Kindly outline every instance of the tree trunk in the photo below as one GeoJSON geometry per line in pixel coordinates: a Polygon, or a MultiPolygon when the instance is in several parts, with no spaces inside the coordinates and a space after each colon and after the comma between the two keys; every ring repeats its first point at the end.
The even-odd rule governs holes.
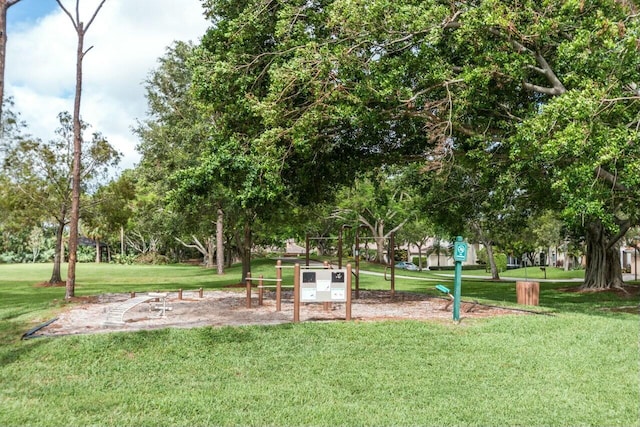
{"type": "Polygon", "coordinates": [[[81,155],[82,145],[82,132],[80,118],[81,92],[82,90],[82,62],[84,50],[83,46],[84,36],[83,24],[80,21],[77,25],[78,42],[77,47],[76,78],[76,83],[74,105],[73,123],[74,137],[74,150],[72,174],[72,200],[70,221],[69,244],[69,260],[66,287],[65,299],[69,299],[75,296],[75,270],[77,258],[78,232],[79,220],[80,194],[81,155]]]}
{"type": "Polygon", "coordinates": [[[383,264],[385,263],[385,259],[384,254],[385,250],[384,221],[378,221],[373,227],[369,227],[376,243],[376,263],[383,264]]]}
{"type": "Polygon", "coordinates": [[[101,263],[101,248],[99,239],[95,239],[96,249],[96,263],[101,263]]]}
{"type": "Polygon", "coordinates": [[[234,240],[234,236],[232,235],[227,235],[229,236],[225,236],[225,243],[226,241],[225,250],[225,262],[227,267],[229,268],[232,266],[233,262],[234,240]]]}
{"type": "Polygon", "coordinates": [[[94,19],[106,0],[101,0],[89,22],[85,27],[83,22],[79,22],[78,10],[79,0],[76,0],[76,19],[72,16],[59,0],[56,0],[58,4],[71,20],[77,33],[76,79],[73,120],[74,140],[74,150],[72,174],[72,203],[70,221],[69,252],[69,261],[66,288],[65,299],[69,299],[75,296],[75,270],[77,258],[78,232],[80,204],[80,192],[82,133],[80,114],[82,83],[82,63],[84,56],[87,52],[84,51],[84,36],[94,19]]]}
{"type": "Polygon", "coordinates": [[[59,223],[56,232],[56,240],[54,250],[54,258],[52,275],[49,281],[50,284],[54,285],[62,281],[61,276],[61,267],[63,248],[63,236],[65,224],[63,223],[59,223]]]}
{"type": "Polygon", "coordinates": [[[5,71],[6,49],[7,40],[6,29],[7,10],[12,6],[22,0],[0,0],[0,121],[2,117],[2,105],[4,98],[4,79],[5,71]]]}
{"type": "Polygon", "coordinates": [[[600,221],[595,221],[588,224],[586,228],[586,244],[587,242],[585,281],[581,288],[584,289],[608,289],[614,287],[620,287],[624,284],[622,274],[618,242],[611,242],[609,233],[600,221]]]}
{"type": "Polygon", "coordinates": [[[224,223],[224,213],[222,209],[218,208],[217,212],[216,231],[216,258],[217,274],[220,275],[224,274],[224,231],[223,227],[224,223]]]}
{"type": "Polygon", "coordinates": [[[4,98],[4,81],[5,69],[6,47],[7,41],[6,30],[6,26],[7,10],[9,6],[6,0],[0,0],[0,120],[2,117],[2,106],[4,98]]]}
{"type": "Polygon", "coordinates": [[[120,253],[121,257],[124,256],[125,252],[125,247],[124,230],[124,226],[121,226],[120,229],[120,248],[121,252],[120,253]]]}
{"type": "Polygon", "coordinates": [[[486,241],[482,241],[482,242],[485,247],[487,251],[487,255],[490,266],[492,278],[494,280],[500,280],[499,274],[495,260],[493,250],[491,243],[492,242],[486,241]]]}
{"type": "Polygon", "coordinates": [[[214,242],[215,242],[214,236],[209,236],[206,240],[206,268],[213,268],[214,266],[214,254],[215,246],[214,242]]]}

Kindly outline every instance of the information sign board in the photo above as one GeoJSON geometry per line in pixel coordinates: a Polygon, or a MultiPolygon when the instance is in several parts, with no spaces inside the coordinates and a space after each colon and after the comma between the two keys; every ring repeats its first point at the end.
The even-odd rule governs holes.
{"type": "Polygon", "coordinates": [[[347,302],[347,273],[345,269],[335,270],[326,269],[322,270],[300,270],[300,302],[347,302]]]}

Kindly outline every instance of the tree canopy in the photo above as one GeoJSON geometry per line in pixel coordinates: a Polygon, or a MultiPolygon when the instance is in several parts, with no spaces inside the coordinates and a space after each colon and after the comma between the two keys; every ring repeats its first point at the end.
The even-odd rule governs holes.
{"type": "Polygon", "coordinates": [[[195,108],[200,138],[197,162],[176,172],[176,187],[186,194],[224,191],[237,206],[250,212],[249,218],[269,214],[270,208],[285,203],[308,204],[330,200],[338,186],[352,184],[357,174],[392,164],[418,164],[414,171],[443,188],[457,186],[475,192],[466,212],[479,214],[494,227],[511,217],[511,224],[528,224],[528,217],[546,209],[559,210],[575,230],[582,227],[589,246],[586,287],[616,286],[621,282],[616,246],[628,228],[640,222],[639,207],[640,29],[637,7],[631,2],[615,0],[541,2],[498,0],[453,3],[442,0],[317,0],[307,1],[245,0],[239,1],[207,0],[202,3],[213,25],[184,62],[188,64],[190,105],[195,108]]]}

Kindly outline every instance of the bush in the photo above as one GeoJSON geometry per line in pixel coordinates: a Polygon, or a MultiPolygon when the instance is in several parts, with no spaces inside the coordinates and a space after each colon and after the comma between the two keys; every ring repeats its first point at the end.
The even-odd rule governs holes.
{"type": "Polygon", "coordinates": [[[112,256],[113,263],[129,265],[133,264],[135,262],[137,255],[129,254],[116,254],[112,256]]]}
{"type": "Polygon", "coordinates": [[[498,272],[503,272],[507,270],[507,255],[503,253],[499,253],[494,256],[494,257],[496,265],[498,272]]]}
{"type": "Polygon", "coordinates": [[[20,254],[13,252],[7,252],[0,254],[0,264],[7,263],[5,264],[15,263],[19,263],[26,262],[26,258],[24,254],[20,254]]]}
{"type": "Polygon", "coordinates": [[[169,258],[156,252],[150,252],[145,254],[141,254],[135,257],[134,262],[138,264],[151,264],[156,265],[169,264],[169,258]]]}
{"type": "Polygon", "coordinates": [[[411,262],[419,266],[421,265],[423,269],[426,269],[428,264],[428,257],[424,256],[423,257],[413,256],[411,262]],[[420,258],[422,258],[422,262],[420,265],[420,258]]]}
{"type": "Polygon", "coordinates": [[[403,249],[399,249],[401,250],[396,250],[394,253],[394,261],[399,262],[399,261],[403,261],[407,259],[408,254],[407,250],[403,249]]]}
{"type": "Polygon", "coordinates": [[[77,261],[81,263],[94,262],[96,258],[96,251],[95,247],[87,246],[79,246],[77,250],[77,261]]]}

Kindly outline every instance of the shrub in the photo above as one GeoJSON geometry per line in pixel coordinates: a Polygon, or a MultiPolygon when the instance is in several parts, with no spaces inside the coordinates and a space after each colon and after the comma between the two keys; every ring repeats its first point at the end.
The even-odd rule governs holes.
{"type": "Polygon", "coordinates": [[[169,258],[156,252],[150,252],[136,256],[134,262],[140,264],[152,264],[156,265],[165,264],[169,264],[169,258]]]}
{"type": "Polygon", "coordinates": [[[503,253],[497,253],[499,254],[494,255],[494,257],[496,265],[498,272],[503,272],[507,270],[507,255],[503,253]]]}
{"type": "Polygon", "coordinates": [[[428,257],[424,256],[420,257],[416,256],[413,256],[411,262],[419,266],[421,265],[423,269],[426,269],[428,264],[428,257]],[[422,258],[422,262],[420,265],[420,258],[422,258]]]}
{"type": "Polygon", "coordinates": [[[403,249],[399,249],[401,250],[396,250],[394,253],[394,261],[399,262],[397,261],[402,261],[406,260],[408,255],[407,250],[403,249]]]}

